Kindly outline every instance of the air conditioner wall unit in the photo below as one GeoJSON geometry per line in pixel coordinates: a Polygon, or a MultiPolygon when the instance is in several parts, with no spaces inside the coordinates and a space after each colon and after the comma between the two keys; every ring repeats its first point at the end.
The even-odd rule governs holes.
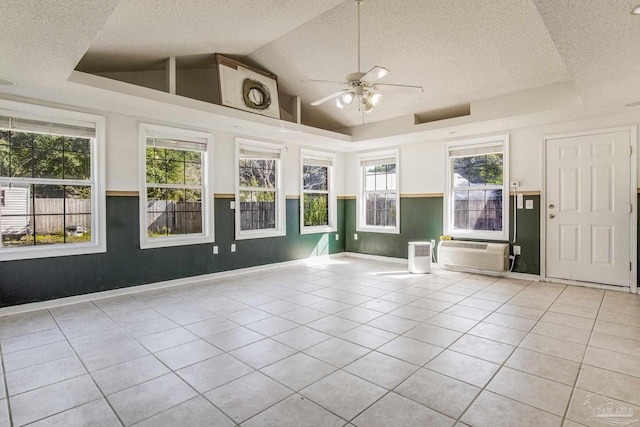
{"type": "Polygon", "coordinates": [[[431,273],[431,261],[432,251],[431,242],[409,242],[408,255],[408,268],[410,273],[431,273]]]}
{"type": "Polygon", "coordinates": [[[466,241],[445,240],[447,241],[441,241],[438,247],[438,261],[440,265],[446,268],[469,269],[485,270],[489,271],[502,272],[509,270],[509,244],[466,241]]]}

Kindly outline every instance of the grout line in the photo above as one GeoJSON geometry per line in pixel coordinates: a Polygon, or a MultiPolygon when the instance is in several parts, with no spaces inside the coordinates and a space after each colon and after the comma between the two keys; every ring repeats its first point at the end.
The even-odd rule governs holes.
{"type": "MultiPolygon", "coordinates": [[[[573,383],[572,389],[565,409],[563,417],[563,421],[566,420],[571,403],[577,387],[578,380],[582,373],[584,359],[586,355],[593,332],[595,328],[596,320],[594,320],[589,334],[589,338],[586,345],[580,362],[579,363],[578,371],[575,379],[573,383]]],[[[603,293],[598,309],[598,316],[605,297],[605,293],[603,293]]]]}
{"type": "MultiPolygon", "coordinates": [[[[54,315],[48,309],[46,310],[53,320],[65,338],[67,343],[80,363],[81,363],[86,372],[89,377],[100,394],[112,411],[123,427],[125,424],[113,407],[108,399],[91,374],[85,363],[81,358],[74,347],[72,345],[64,331],[61,327],[54,315]]],[[[78,407],[91,402],[86,402],[72,408],[68,408],[64,411],[58,412],[61,413],[67,411],[76,407],[78,407]]],[[[44,418],[47,418],[56,414],[51,414],[44,418]]],[[[96,305],[93,302],[90,303],[94,306],[96,305]]]]}
{"type": "MultiPolygon", "coordinates": [[[[348,303],[348,307],[344,310],[334,313],[323,313],[326,315],[318,319],[314,320],[305,324],[299,323],[295,321],[291,321],[299,325],[294,328],[307,327],[311,328],[308,324],[316,321],[322,319],[332,316],[340,317],[339,313],[356,307],[365,308],[360,306],[364,304],[371,301],[380,299],[384,301],[393,302],[400,305],[398,308],[391,310],[391,312],[381,312],[377,310],[373,310],[380,315],[374,319],[369,320],[372,321],[385,315],[397,317],[400,319],[409,320],[413,320],[402,317],[389,314],[398,309],[408,307],[422,309],[421,307],[410,305],[413,303],[424,298],[429,298],[429,294],[430,295],[437,292],[443,292],[452,295],[457,295],[460,297],[464,297],[459,301],[455,303],[444,302],[447,304],[451,304],[450,306],[443,310],[438,311],[433,317],[437,316],[443,313],[452,308],[459,305],[463,307],[468,307],[460,303],[470,298],[483,298],[475,296],[478,293],[492,286],[499,286],[500,278],[496,278],[493,282],[487,283],[489,282],[479,281],[477,282],[485,285],[481,288],[478,289],[464,288],[475,291],[469,295],[459,295],[454,293],[448,292],[446,290],[448,287],[455,286],[460,282],[476,276],[475,274],[469,274],[467,275],[463,274],[455,276],[456,280],[451,283],[447,284],[437,283],[443,287],[437,290],[426,288],[422,288],[419,286],[425,282],[413,281],[410,283],[403,283],[400,281],[395,280],[391,280],[384,278],[381,280],[374,280],[367,276],[362,272],[358,271],[348,274],[349,277],[359,278],[362,277],[373,281],[367,285],[363,285],[355,290],[351,289],[347,291],[342,291],[351,294],[358,295],[362,295],[370,299],[361,303],[357,304],[348,303]],[[399,303],[392,301],[381,298],[392,293],[400,293],[413,296],[418,298],[408,303],[399,303]],[[372,297],[368,295],[359,294],[358,291],[362,291],[367,288],[379,289],[387,292],[377,297],[372,297]],[[417,287],[429,291],[430,293],[426,295],[420,296],[407,293],[403,292],[404,289],[410,288],[411,287],[417,287]],[[389,286],[382,288],[376,288],[375,285],[381,283],[389,283],[389,286]]],[[[274,302],[283,301],[288,302],[289,299],[304,295],[312,295],[321,298],[325,301],[342,302],[338,300],[339,296],[336,293],[341,291],[339,286],[319,285],[320,289],[316,289],[309,291],[297,291],[298,295],[290,297],[272,296],[277,288],[283,288],[289,290],[295,291],[295,284],[289,282],[299,281],[303,282],[302,278],[298,278],[287,280],[285,284],[277,284],[270,281],[270,282],[266,284],[268,290],[273,290],[272,294],[266,293],[263,292],[264,287],[259,290],[250,290],[250,286],[260,282],[254,280],[242,281],[238,281],[244,283],[238,283],[234,281],[230,284],[240,284],[243,288],[240,288],[238,292],[235,293],[228,291],[228,287],[218,293],[219,296],[233,300],[248,306],[247,308],[251,308],[261,310],[259,307],[265,304],[256,305],[248,304],[242,301],[242,291],[246,290],[248,295],[247,299],[253,297],[249,294],[256,294],[256,296],[263,295],[276,299],[276,301],[271,301],[274,302]],[[327,294],[332,294],[332,298],[325,297],[316,295],[311,293],[323,289],[332,291],[327,294]],[[233,296],[226,296],[230,294],[233,296]],[[248,288],[243,289],[246,286],[248,288]]],[[[537,320],[524,317],[505,314],[506,315],[531,320],[535,320],[535,323],[529,331],[521,331],[526,333],[525,337],[516,345],[505,343],[489,338],[479,337],[490,341],[513,346],[514,347],[509,356],[503,362],[498,369],[481,389],[476,396],[471,402],[467,408],[463,412],[458,419],[462,418],[478,397],[485,389],[488,384],[492,381],[495,376],[502,368],[509,359],[514,352],[519,348],[521,348],[520,345],[525,338],[529,335],[534,334],[533,330],[538,323],[542,322],[542,318],[546,313],[550,312],[550,309],[553,305],[558,299],[569,288],[565,285],[560,285],[564,287],[563,288],[554,299],[552,303],[548,307],[546,310],[539,310],[544,311],[543,316],[540,316],[537,320]]],[[[379,399],[372,403],[356,415],[352,420],[364,412],[369,408],[377,403],[381,399],[388,395],[392,392],[398,387],[405,382],[414,376],[418,372],[422,369],[430,369],[425,367],[433,358],[432,358],[423,365],[416,365],[410,362],[398,358],[394,356],[385,354],[380,352],[380,353],[397,360],[400,360],[406,363],[410,363],[418,368],[415,371],[399,384],[391,389],[387,389],[364,378],[362,378],[355,374],[350,373],[344,370],[347,365],[343,367],[339,368],[334,366],[335,370],[312,383],[304,387],[303,389],[324,379],[331,375],[340,371],[344,372],[350,375],[353,375],[363,380],[382,388],[386,390],[386,392],[379,399]]],[[[354,322],[358,324],[347,331],[343,331],[336,335],[330,334],[326,334],[330,336],[325,340],[314,344],[314,345],[302,350],[294,349],[294,353],[286,357],[273,362],[270,364],[255,370],[251,365],[252,371],[240,377],[234,379],[226,383],[225,384],[228,384],[254,372],[259,372],[264,375],[270,378],[271,377],[261,371],[263,369],[290,357],[292,357],[301,353],[309,357],[322,361],[323,363],[327,363],[327,362],[310,355],[304,353],[307,349],[320,344],[332,338],[336,338],[343,339],[347,341],[356,345],[360,345],[340,336],[347,332],[364,325],[365,326],[374,327],[367,323],[354,322]]],[[[461,336],[459,337],[448,346],[439,353],[440,354],[446,349],[448,349],[463,337],[467,335],[476,336],[469,332],[476,326],[480,323],[485,321],[486,317],[487,317],[494,313],[498,313],[497,309],[498,310],[502,307],[507,304],[514,298],[518,296],[527,289],[531,288],[537,282],[530,282],[523,288],[519,289],[517,293],[509,297],[506,301],[501,303],[497,301],[492,301],[501,304],[494,310],[485,310],[490,312],[490,314],[480,320],[474,319],[469,319],[463,316],[452,315],[470,320],[475,321],[475,325],[471,328],[464,332],[456,331],[457,333],[461,333],[461,336]]],[[[417,324],[408,330],[400,334],[379,328],[375,328],[383,331],[388,332],[393,334],[395,337],[388,341],[373,349],[369,347],[361,346],[370,351],[365,353],[358,358],[353,361],[351,361],[348,365],[355,362],[368,355],[375,351],[377,352],[379,348],[396,339],[401,336],[405,336],[406,333],[418,327],[423,324],[431,324],[426,323],[429,319],[424,320],[426,321],[417,321],[416,320],[417,324]]],[[[327,274],[320,275],[319,273],[316,277],[318,281],[340,276],[341,280],[344,278],[344,272],[341,270],[331,270],[329,266],[310,266],[304,268],[309,268],[318,270],[318,273],[322,272],[326,272],[327,274]]],[[[186,302],[186,303],[195,305],[206,310],[211,311],[205,305],[201,305],[194,301],[183,296],[177,292],[172,292],[172,288],[166,288],[165,292],[173,297],[186,302]]],[[[227,316],[236,312],[244,310],[245,309],[238,309],[240,310],[230,312],[223,315],[219,315],[218,313],[212,311],[214,317],[207,319],[205,319],[183,325],[179,323],[176,327],[180,327],[190,332],[186,327],[190,325],[215,318],[224,318],[232,322],[227,316]]],[[[589,340],[585,346],[585,351],[583,352],[582,359],[583,361],[586,354],[586,350],[590,341],[591,336],[594,332],[595,324],[600,314],[600,310],[602,306],[606,294],[602,294],[604,295],[600,301],[600,307],[596,316],[596,319],[593,320],[593,324],[591,328],[589,340]]],[[[293,396],[301,396],[299,392],[292,390],[293,394],[288,396],[276,403],[272,404],[259,413],[261,413],[272,408],[276,405],[289,398],[293,396]]],[[[123,326],[116,324],[117,329],[118,328],[131,338],[137,343],[146,349],[140,342],[139,339],[143,337],[138,338],[134,337],[125,330],[123,326]]],[[[579,376],[579,373],[576,377],[570,398],[565,409],[565,418],[572,398],[575,391],[575,385],[579,376]]],[[[210,390],[204,393],[200,393],[194,389],[198,396],[202,396],[222,413],[228,417],[232,420],[225,412],[220,410],[217,406],[204,397],[204,394],[209,392],[210,390]]],[[[278,314],[267,313],[270,315],[267,319],[271,319],[276,318],[283,319],[282,314],[286,314],[287,312],[282,313],[278,314]]],[[[135,298],[135,295],[130,295],[141,303],[153,310],[157,311],[158,310],[149,305],[142,299],[135,298]]],[[[105,314],[108,318],[112,320],[111,316],[107,314],[105,310],[101,307],[96,304],[95,301],[90,301],[93,305],[98,307],[98,309],[105,314]]],[[[256,342],[260,342],[266,339],[270,339],[275,341],[283,345],[287,346],[287,345],[278,341],[273,338],[274,334],[270,336],[267,336],[256,342]]],[[[238,359],[229,353],[238,349],[234,349],[228,351],[221,350],[224,352],[219,355],[224,354],[235,359],[238,359]]],[[[215,285],[220,283],[220,281],[211,284],[203,283],[195,284],[198,286],[208,287],[211,285],[215,285]]],[[[83,365],[88,374],[93,378],[86,368],[83,361],[82,361],[73,347],[72,345],[71,347],[78,358],[83,365]]],[[[179,403],[158,413],[162,413],[171,409],[192,399],[187,400],[179,403]]],[[[506,398],[536,409],[541,410],[530,405],[505,396],[504,397],[506,398]]],[[[160,359],[159,362],[168,368],[170,372],[177,375],[175,371],[167,366],[160,359]]],[[[248,326],[257,322],[253,322],[245,325],[238,325],[238,327],[242,327],[251,330],[248,326]]],[[[103,397],[108,403],[111,406],[106,396],[98,386],[98,389],[103,397]]],[[[288,386],[279,382],[279,381],[274,378],[271,378],[279,384],[291,390],[288,386]]],[[[311,308],[306,305],[294,304],[300,307],[295,310],[301,308],[311,308]]],[[[68,344],[70,344],[66,335],[61,329],[59,329],[65,338],[68,344]]],[[[251,279],[251,273],[246,273],[246,277],[243,279],[251,279]]],[[[452,280],[445,277],[441,277],[443,281],[448,282],[452,280]]],[[[518,330],[518,329],[507,327],[509,326],[497,325],[496,326],[504,327],[509,329],[518,330]]],[[[202,337],[198,336],[198,339],[202,340],[210,344],[207,340],[202,337]]],[[[242,348],[255,343],[253,342],[237,348],[242,348]]],[[[193,389],[191,385],[178,376],[180,379],[193,389]]],[[[156,355],[152,352],[148,353],[155,358],[158,359],[156,355]]],[[[430,410],[434,410],[429,407],[418,402],[415,402],[430,409],[430,410]]],[[[184,343],[169,348],[174,348],[186,344],[184,343]]],[[[428,344],[433,345],[424,341],[415,340],[419,342],[428,344]]],[[[168,318],[167,316],[159,312],[162,317],[168,318]]],[[[6,389],[6,372],[4,372],[5,378],[4,377],[6,389]]],[[[117,412],[116,413],[112,406],[111,408],[119,419],[117,412]]],[[[579,363],[580,371],[582,368],[582,362],[579,363]]],[[[513,288],[505,286],[501,288],[511,289],[513,288]]],[[[442,328],[442,326],[436,325],[432,325],[430,326],[438,327],[442,328]]],[[[121,363],[126,363],[135,359],[131,359],[121,363]]],[[[55,324],[59,326],[57,321],[54,317],[55,324]]],[[[216,387],[216,388],[224,386],[224,384],[222,384],[216,387]]],[[[130,387],[134,387],[143,383],[140,383],[130,387]]],[[[289,269],[284,266],[285,272],[289,269]]],[[[271,279],[274,277],[270,274],[269,278],[271,279]]],[[[477,309],[477,307],[469,307],[472,309],[477,309]]],[[[250,419],[259,414],[256,414],[249,418],[250,419]]],[[[505,294],[501,292],[497,293],[501,295],[505,294]]],[[[260,335],[264,335],[262,333],[256,332],[260,335]]],[[[208,358],[203,360],[204,361],[212,358],[208,358]]],[[[438,374],[447,376],[447,375],[439,373],[438,374]]],[[[187,290],[186,288],[178,290],[187,290]]],[[[285,333],[288,331],[284,331],[280,333],[285,333]]],[[[342,417],[338,416],[340,419],[344,419],[342,417]]],[[[530,351],[537,352],[534,350],[528,350],[530,351]]],[[[11,415],[11,411],[9,411],[10,417],[11,415]]],[[[73,408],[69,408],[64,411],[71,409],[73,408]]],[[[292,320],[284,318],[289,321],[292,320]]],[[[445,330],[449,328],[444,327],[445,330]]],[[[553,338],[558,339],[560,338],[550,337],[553,338]]],[[[466,355],[470,357],[476,357],[472,356],[466,355]]],[[[194,363],[199,363],[203,361],[201,361],[194,363]]],[[[460,381],[459,378],[455,380],[460,381]]],[[[90,403],[91,402],[87,402],[83,404],[90,403]]],[[[161,351],[167,350],[166,348],[161,351]]],[[[147,357],[146,356],[139,356],[141,357],[147,357]]],[[[443,276],[447,276],[445,273],[443,276]]],[[[438,277],[437,275],[432,277],[438,277]]],[[[154,290],[149,292],[155,292],[154,290]]],[[[327,333],[323,331],[319,332],[327,333]]],[[[547,353],[541,353],[547,355],[547,353]]],[[[559,357],[551,355],[549,356],[559,357]]],[[[42,363],[48,363],[47,361],[42,363]]],[[[435,310],[429,310],[432,311],[437,311],[435,310]]],[[[54,344],[52,343],[46,343],[49,344],[54,344]]],[[[292,268],[294,271],[296,269],[292,268]]],[[[318,405],[321,407],[323,405],[318,405]]],[[[151,416],[158,415],[155,414],[151,416]]],[[[213,357],[220,356],[218,355],[213,357]]],[[[548,412],[543,410],[541,411],[548,412]]],[[[334,413],[329,411],[327,412],[334,413]]],[[[258,322],[262,320],[258,320],[258,322]]],[[[438,356],[436,355],[434,358],[438,356]]],[[[146,382],[151,380],[147,380],[146,382]]],[[[491,301],[493,300],[486,300],[491,301]]],[[[540,378],[539,376],[535,375],[540,378]]],[[[565,341],[565,340],[559,339],[565,341]]],[[[95,379],[94,382],[95,385],[95,379]]],[[[7,399],[8,402],[8,396],[7,399]]]]}
{"type": "Polygon", "coordinates": [[[2,366],[3,378],[3,384],[5,392],[5,396],[8,414],[9,422],[9,427],[13,427],[14,423],[13,422],[13,415],[11,409],[10,399],[8,386],[7,379],[7,373],[6,369],[4,365],[4,359],[2,351],[1,339],[0,341],[0,366],[2,366]]]}
{"type": "MultiPolygon", "coordinates": [[[[198,395],[195,397],[202,397],[207,401],[209,400],[204,397],[204,393],[200,393],[196,388],[186,381],[175,371],[161,360],[161,359],[157,357],[155,353],[150,351],[139,342],[139,340],[134,337],[125,330],[122,327],[118,326],[122,332],[126,334],[130,338],[143,348],[150,354],[142,356],[143,357],[150,356],[154,358],[161,364],[166,367],[169,371],[169,373],[138,383],[126,388],[113,393],[114,394],[124,391],[156,379],[166,375],[174,375],[182,382],[194,391],[198,395]]],[[[167,411],[184,403],[193,399],[188,399],[183,401],[164,409],[164,410],[154,414],[144,419],[148,419],[163,412],[167,411]]],[[[115,409],[111,405],[109,400],[99,387],[98,387],[100,391],[103,395],[105,399],[120,421],[120,417],[115,409]]],[[[213,404],[213,402],[210,402],[214,407],[233,422],[233,419],[225,412],[220,408],[213,404]]],[[[101,307],[96,305],[98,309],[108,316],[101,307]]],[[[121,364],[130,362],[131,360],[135,360],[138,358],[119,363],[121,364]]],[[[153,308],[144,302],[140,301],[143,304],[153,309],[153,308]]],[[[202,361],[205,361],[211,359],[218,356],[214,356],[206,359],[202,361]]],[[[105,369],[115,366],[119,365],[119,364],[104,368],[105,369]]],[[[177,298],[180,298],[184,300],[183,298],[173,295],[177,298]]],[[[143,421],[144,420],[140,420],[135,423],[143,421]]],[[[89,374],[94,382],[93,377],[89,374]]],[[[171,329],[177,329],[176,327],[171,329]]],[[[124,426],[124,422],[121,421],[124,426]]],[[[183,328],[179,325],[178,327],[183,328]]]]}

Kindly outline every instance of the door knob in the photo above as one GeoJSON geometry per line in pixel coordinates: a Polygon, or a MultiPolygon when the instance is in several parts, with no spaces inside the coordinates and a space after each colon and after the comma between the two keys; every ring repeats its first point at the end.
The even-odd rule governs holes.
{"type": "Polygon", "coordinates": [[[554,209],[555,207],[555,205],[554,204],[550,204],[548,207],[550,208],[548,209],[554,209]]]}
{"type": "Polygon", "coordinates": [[[556,216],[553,214],[549,214],[548,218],[549,217],[551,219],[552,219],[556,216]]]}

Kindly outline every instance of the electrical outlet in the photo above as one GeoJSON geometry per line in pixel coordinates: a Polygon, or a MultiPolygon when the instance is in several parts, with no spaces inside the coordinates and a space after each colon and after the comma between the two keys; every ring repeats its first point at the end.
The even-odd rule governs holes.
{"type": "Polygon", "coordinates": [[[521,246],[518,246],[514,245],[513,248],[513,254],[516,255],[521,255],[521,246]]]}
{"type": "Polygon", "coordinates": [[[231,253],[236,252],[236,244],[234,243],[232,244],[231,245],[230,251],[233,252],[231,253]]]}
{"type": "Polygon", "coordinates": [[[336,234],[335,236],[335,240],[338,241],[339,239],[339,234],[336,234]]]}
{"type": "Polygon", "coordinates": [[[213,254],[218,254],[219,252],[218,246],[216,245],[217,246],[213,246],[213,254]]]}
{"type": "Polygon", "coordinates": [[[234,210],[235,208],[235,201],[230,201],[230,209],[234,210]]]}
{"type": "Polygon", "coordinates": [[[512,181],[510,184],[511,187],[514,188],[518,188],[520,186],[520,182],[518,181],[512,181]]]}
{"type": "Polygon", "coordinates": [[[358,240],[358,235],[356,234],[354,234],[354,240],[358,240]]]}
{"type": "Polygon", "coordinates": [[[523,194],[517,194],[517,209],[522,209],[524,208],[523,203],[524,203],[523,194]]]}

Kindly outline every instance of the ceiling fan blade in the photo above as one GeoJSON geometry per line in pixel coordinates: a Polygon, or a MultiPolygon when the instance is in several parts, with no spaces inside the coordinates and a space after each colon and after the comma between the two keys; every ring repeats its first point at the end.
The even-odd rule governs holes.
{"type": "Polygon", "coordinates": [[[303,79],[302,82],[307,83],[330,83],[335,84],[348,85],[349,83],[345,81],[336,81],[328,80],[310,79],[303,79]]]}
{"type": "Polygon", "coordinates": [[[363,76],[362,76],[360,80],[370,83],[374,82],[386,76],[390,71],[383,67],[375,66],[370,70],[363,76]]]}
{"type": "Polygon", "coordinates": [[[372,86],[376,89],[380,87],[388,87],[391,89],[395,88],[409,90],[419,90],[424,93],[424,88],[421,86],[413,85],[393,84],[377,83],[372,86]]]}
{"type": "Polygon", "coordinates": [[[316,106],[321,104],[332,99],[338,98],[340,96],[344,93],[348,91],[348,89],[345,89],[332,94],[320,99],[315,101],[311,103],[312,106],[316,106]]]}

